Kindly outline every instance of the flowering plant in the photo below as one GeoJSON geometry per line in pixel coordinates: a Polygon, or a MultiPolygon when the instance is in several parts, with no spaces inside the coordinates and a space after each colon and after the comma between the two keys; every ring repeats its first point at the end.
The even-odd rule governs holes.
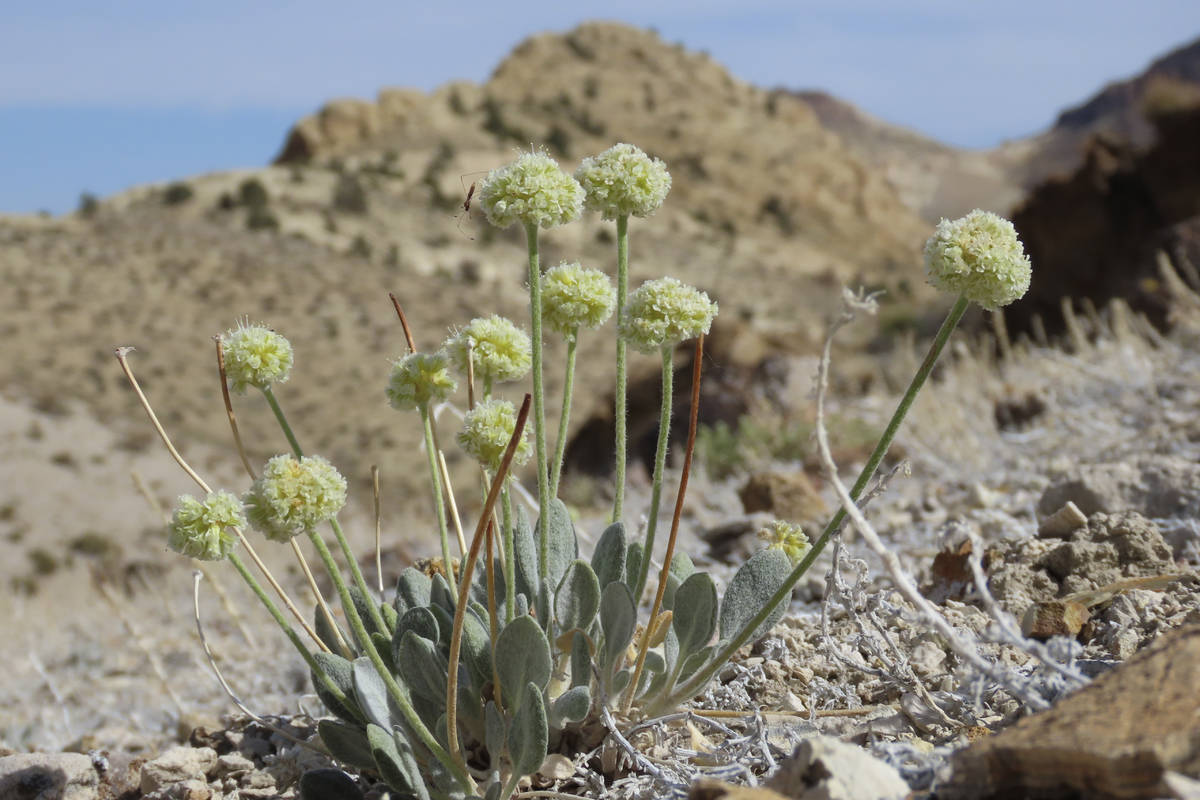
{"type": "MultiPolygon", "coordinates": [[[[232,562],[311,668],[315,690],[333,717],[319,725],[322,744],[341,763],[375,772],[397,793],[418,798],[479,796],[509,800],[523,776],[537,771],[549,753],[598,720],[612,730],[614,711],[622,720],[672,709],[696,696],[742,645],[766,633],[783,615],[792,589],[845,519],[840,510],[814,541],[792,522],[776,521],[762,533],[768,545],[743,563],[723,590],[675,546],[696,427],[702,343],[719,308],[705,293],[669,277],[650,281],[627,294],[628,217],[646,217],[661,205],[671,185],[666,167],[631,145],[621,144],[585,162],[573,178],[542,152],[528,153],[489,174],[479,189],[480,203],[494,225],[523,224],[527,241],[531,333],[500,317],[480,317],[459,330],[436,352],[411,351],[395,362],[384,391],[393,409],[419,412],[442,551],[441,569],[429,573],[410,567],[399,576],[394,593],[369,589],[336,519],[345,501],[346,481],[329,461],[303,452],[272,389],[292,368],[291,344],[267,327],[238,326],[217,345],[223,380],[238,393],[252,386],[263,392],[293,451],[272,458],[253,479],[244,499],[209,488],[162,438],[206,493],[205,501],[183,497],[168,528],[171,547],[191,557],[232,562]],[[616,492],[610,520],[588,558],[581,557],[578,534],[558,490],[571,403],[575,345],[581,331],[600,329],[616,308],[616,492]],[[646,535],[635,541],[624,522],[625,412],[625,345],[662,357],[662,404],[646,535]],[[457,441],[484,471],[487,498],[469,539],[458,525],[452,540],[445,510],[457,507],[437,442],[434,410],[459,388],[450,368],[484,383],[481,398],[467,413],[457,441]],[[571,222],[585,205],[617,223],[617,287],[601,272],[565,263],[543,274],[539,262],[539,231],[571,222]],[[253,527],[270,540],[289,544],[310,575],[297,539],[307,538],[333,581],[346,628],[313,582],[317,613],[311,624],[264,568],[243,530],[253,527]],[[672,526],[663,552],[655,548],[672,410],[673,351],[695,340],[689,438],[672,526]],[[543,324],[567,341],[566,377],[554,457],[548,455],[543,382],[543,324]],[[513,502],[512,467],[532,458],[536,465],[538,519],[531,522],[513,502]],[[494,382],[522,380],[528,372],[531,386],[520,409],[491,395],[494,382]],[[238,545],[251,557],[308,638],[301,637],[239,556],[238,545]],[[328,523],[352,578],[346,582],[319,528],[328,523]],[[643,604],[654,558],[661,558],[653,599],[643,604]]],[[[854,501],[861,495],[969,300],[993,308],[1020,296],[1028,285],[1028,264],[1008,222],[976,211],[963,220],[941,224],[925,249],[931,282],[962,293],[852,491],[854,501]]],[[[311,800],[331,796],[313,781],[302,792],[311,800]]],[[[117,354],[130,381],[138,387],[121,349],[117,354]]]]}

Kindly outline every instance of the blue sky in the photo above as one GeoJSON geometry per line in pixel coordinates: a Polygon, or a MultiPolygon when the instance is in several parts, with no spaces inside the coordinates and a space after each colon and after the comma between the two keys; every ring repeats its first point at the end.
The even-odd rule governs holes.
{"type": "Polygon", "coordinates": [[[1062,107],[1079,102],[1109,81],[1129,76],[1166,51],[1200,35],[1200,3],[1195,0],[1008,0],[1004,4],[977,0],[704,0],[533,2],[329,0],[208,0],[202,3],[188,0],[45,0],[6,4],[0,35],[0,212],[69,211],[84,190],[104,195],[135,184],[215,170],[265,164],[276,152],[290,123],[334,96],[373,96],[381,85],[405,85],[428,89],[453,79],[483,80],[511,48],[532,32],[565,30],[586,19],[613,19],[657,29],[665,40],[708,51],[736,75],[759,85],[825,89],[879,116],[956,145],[983,147],[1043,129],[1062,107]]]}

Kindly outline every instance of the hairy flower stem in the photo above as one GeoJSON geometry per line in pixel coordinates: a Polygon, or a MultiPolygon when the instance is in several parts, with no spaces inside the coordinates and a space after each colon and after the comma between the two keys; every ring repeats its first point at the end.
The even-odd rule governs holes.
{"type": "Polygon", "coordinates": [[[527,394],[518,414],[513,433],[488,491],[470,546],[469,553],[463,562],[462,579],[459,586],[448,656],[448,672],[446,706],[446,725],[450,756],[458,767],[465,772],[466,766],[459,747],[457,725],[457,707],[458,677],[464,614],[467,607],[472,575],[487,528],[494,528],[493,512],[502,488],[505,484],[509,469],[529,415],[530,398],[527,394]]]}
{"type": "Polygon", "coordinates": [[[639,571],[639,575],[633,594],[635,602],[639,601],[644,590],[652,557],[658,517],[670,430],[672,406],[673,382],[673,349],[669,346],[662,349],[662,401],[655,461],[652,483],[652,491],[646,535],[639,571]]]}
{"type": "Polygon", "coordinates": [[[454,572],[451,560],[449,533],[440,471],[438,467],[437,458],[438,451],[434,437],[432,421],[428,403],[422,403],[419,409],[424,427],[425,447],[430,475],[432,481],[435,509],[446,576],[450,585],[455,586],[454,572]]]}
{"type": "MultiPolygon", "coordinates": [[[[336,517],[329,520],[329,522],[339,546],[346,560],[356,587],[362,595],[371,614],[372,622],[380,631],[386,630],[382,617],[370,591],[353,552],[336,517]]],[[[282,410],[271,389],[267,387],[262,390],[268,401],[280,426],[288,440],[297,459],[303,458],[304,454],[282,410]]],[[[335,583],[341,584],[342,579],[334,561],[328,561],[325,565],[335,583]]]]}
{"type": "Polygon", "coordinates": [[[556,497],[563,467],[572,399],[578,336],[578,327],[567,338],[566,366],[565,367],[563,397],[553,464],[553,470],[550,481],[550,496],[556,497]]]}
{"type": "MultiPolygon", "coordinates": [[[[542,306],[541,277],[539,262],[538,239],[539,229],[536,223],[526,223],[528,254],[528,275],[531,317],[533,403],[533,417],[537,470],[539,514],[544,514],[551,499],[548,481],[543,375],[542,306]]],[[[545,580],[548,570],[548,549],[549,541],[546,529],[542,530],[539,543],[539,576],[545,580]]]]}
{"type": "Polygon", "coordinates": [[[346,708],[353,709],[354,705],[348,702],[344,694],[323,670],[279,609],[273,602],[236,553],[232,553],[228,556],[229,560],[280,627],[289,640],[300,654],[316,678],[331,695],[346,708]]]}
{"type": "MultiPolygon", "coordinates": [[[[626,478],[627,446],[627,382],[626,341],[618,335],[616,343],[616,369],[614,411],[615,449],[615,486],[612,522],[621,522],[626,478]]],[[[617,233],[617,287],[616,308],[619,322],[625,312],[628,289],[628,215],[619,215],[616,221],[617,233]]]]}
{"type": "Polygon", "coordinates": [[[270,386],[261,389],[271,409],[286,438],[295,455],[299,459],[304,455],[292,429],[285,416],[270,386]]]}
{"type": "MultiPolygon", "coordinates": [[[[780,588],[717,655],[708,665],[656,707],[661,708],[672,706],[701,690],[716,672],[749,638],[752,633],[768,618],[774,609],[789,598],[795,585],[815,561],[834,533],[839,530],[846,517],[844,506],[837,511],[806,555],[787,577],[780,588]]],[[[935,337],[925,358],[909,384],[884,432],[849,493],[856,502],[883,460],[904,419],[935,365],[950,336],[968,307],[969,301],[961,295],[950,311],[935,337]]]]}
{"type": "Polygon", "coordinates": [[[506,606],[506,624],[512,622],[515,616],[515,576],[516,570],[514,521],[511,498],[511,491],[506,483],[502,495],[502,501],[503,517],[502,522],[505,588],[506,606]]]}
{"type": "MultiPolygon", "coordinates": [[[[384,682],[389,694],[416,737],[442,765],[449,770],[468,793],[474,792],[474,784],[467,772],[457,763],[437,741],[417,714],[405,692],[401,688],[381,657],[359,614],[347,587],[328,548],[321,537],[314,532],[309,532],[309,538],[331,576],[339,594],[347,620],[356,639],[384,682]]],[[[387,630],[382,625],[379,630],[387,630]]]]}
{"type": "MultiPolygon", "coordinates": [[[[636,688],[640,683],[655,621],[658,617],[665,595],[690,474],[698,423],[699,398],[704,334],[697,337],[694,353],[690,403],[688,436],[668,541],[654,601],[639,646],[634,672],[624,699],[623,712],[628,714],[632,705],[636,688]]],[[[678,658],[673,675],[677,676],[685,659],[678,658]]],[[[673,681],[666,684],[667,688],[673,685],[673,681]]]]}

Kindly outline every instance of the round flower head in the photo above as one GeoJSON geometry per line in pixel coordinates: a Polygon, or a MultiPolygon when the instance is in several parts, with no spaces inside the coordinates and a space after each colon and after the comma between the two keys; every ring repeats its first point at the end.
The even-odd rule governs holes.
{"type": "Polygon", "coordinates": [[[269,460],[247,494],[245,501],[250,523],[271,540],[285,542],[295,535],[312,531],[318,524],[330,520],[339,512],[346,502],[346,480],[330,462],[319,456],[306,456],[298,460],[293,455],[278,455],[269,460]]]}
{"type": "Polygon", "coordinates": [[[582,267],[579,263],[563,263],[545,272],[543,279],[543,320],[552,328],[567,336],[573,335],[578,328],[597,329],[612,315],[616,301],[616,292],[610,278],[601,271],[582,267]]]}
{"type": "Polygon", "coordinates": [[[475,374],[488,382],[506,382],[521,379],[530,371],[532,362],[530,337],[510,320],[498,315],[483,318],[476,318],[447,341],[445,348],[458,371],[465,376],[467,372],[468,344],[475,374]]]}
{"type": "Polygon", "coordinates": [[[706,293],[669,277],[645,282],[630,295],[619,324],[619,335],[642,353],[653,354],[664,348],[709,332],[711,323],[717,313],[717,305],[706,293]]]}
{"type": "Polygon", "coordinates": [[[293,350],[287,339],[264,326],[240,324],[223,334],[221,340],[227,376],[231,387],[237,394],[244,394],[249,385],[264,390],[274,384],[286,381],[293,363],[293,350]]]}
{"type": "Polygon", "coordinates": [[[422,408],[431,402],[441,402],[448,398],[458,386],[448,372],[448,359],[444,352],[410,354],[398,360],[393,366],[386,392],[390,405],[397,410],[410,410],[422,408]]]}
{"type": "Polygon", "coordinates": [[[812,548],[808,538],[800,526],[782,521],[776,520],[759,532],[759,538],[767,543],[768,547],[781,550],[789,559],[793,565],[798,564],[812,548]]]}
{"type": "Polygon", "coordinates": [[[661,206],[671,187],[671,176],[660,159],[650,157],[635,145],[620,143],[596,156],[584,159],[575,176],[586,192],[585,204],[589,208],[600,212],[605,220],[614,220],[621,216],[647,217],[661,206]]]}
{"type": "Polygon", "coordinates": [[[514,162],[491,171],[481,183],[478,193],[478,201],[492,225],[505,228],[517,222],[550,228],[574,221],[581,216],[584,194],[583,189],[575,179],[563,171],[553,159],[543,152],[522,153],[514,162]]]}
{"type": "Polygon", "coordinates": [[[943,219],[924,246],[924,258],[929,282],[936,288],[962,295],[992,312],[1022,297],[1029,288],[1031,276],[1031,265],[1011,222],[995,214],[977,209],[954,221],[943,219]]]}
{"type": "Polygon", "coordinates": [[[241,501],[234,495],[226,490],[208,494],[204,502],[187,495],[179,497],[178,505],[168,525],[168,546],[173,550],[188,557],[210,561],[220,560],[228,557],[236,542],[236,538],[228,529],[243,527],[247,524],[241,501]]]}
{"type": "MultiPolygon", "coordinates": [[[[460,446],[487,469],[494,471],[498,469],[516,425],[516,413],[513,404],[505,400],[490,399],[480,403],[464,416],[464,426],[457,436],[460,446]]],[[[525,429],[514,453],[513,465],[522,465],[529,460],[532,452],[525,429]]]]}

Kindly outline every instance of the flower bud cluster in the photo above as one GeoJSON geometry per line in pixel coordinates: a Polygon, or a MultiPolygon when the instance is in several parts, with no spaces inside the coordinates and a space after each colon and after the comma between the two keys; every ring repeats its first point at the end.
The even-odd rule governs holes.
{"type": "MultiPolygon", "coordinates": [[[[516,413],[513,403],[495,398],[483,401],[465,415],[463,426],[457,437],[460,446],[487,469],[493,471],[498,469],[516,426],[516,413]]],[[[514,453],[513,464],[519,466],[525,464],[532,455],[532,448],[528,441],[528,430],[523,430],[521,438],[514,453]]]]}
{"type": "Polygon", "coordinates": [[[962,295],[986,309],[994,311],[1022,297],[1028,289],[1031,281],[1031,264],[1011,222],[995,214],[977,209],[957,220],[942,220],[924,247],[924,259],[929,282],[938,289],[962,295]]]}
{"type": "Polygon", "coordinates": [[[298,459],[291,455],[278,455],[269,460],[247,494],[245,500],[249,522],[272,541],[286,542],[297,534],[312,532],[318,524],[333,519],[345,504],[347,484],[345,479],[329,461],[319,456],[306,456],[298,459]]]}
{"type": "Polygon", "coordinates": [[[443,402],[456,390],[457,384],[448,372],[448,358],[444,352],[430,353],[417,352],[407,355],[395,362],[385,392],[391,406],[398,410],[413,410],[427,407],[430,402],[443,402]]]}
{"type": "Polygon", "coordinates": [[[575,176],[586,192],[585,203],[589,209],[599,211],[605,220],[614,220],[623,216],[646,217],[658,209],[664,201],[671,187],[671,176],[660,159],[650,157],[639,148],[630,144],[620,143],[598,155],[584,159],[575,176]]]}
{"type": "Polygon", "coordinates": [[[498,315],[474,319],[446,342],[445,349],[460,374],[466,376],[469,347],[475,376],[489,382],[508,382],[521,379],[530,371],[532,362],[531,338],[509,319],[498,315]]]}
{"type": "Polygon", "coordinates": [[[516,223],[551,228],[574,221],[581,216],[584,197],[583,189],[576,180],[561,169],[555,160],[543,152],[524,153],[508,165],[492,170],[479,185],[478,202],[493,225],[504,228],[516,223]]]}
{"type": "Polygon", "coordinates": [[[168,525],[168,546],[176,552],[195,559],[213,561],[225,559],[232,551],[237,539],[228,529],[245,527],[247,522],[241,501],[229,491],[219,491],[208,494],[203,503],[192,496],[184,495],[179,498],[178,505],[168,525]]]}
{"type": "Polygon", "coordinates": [[[566,336],[571,336],[580,328],[594,329],[599,327],[612,315],[616,302],[616,291],[610,278],[600,270],[585,268],[578,263],[564,263],[548,270],[543,277],[542,293],[543,305],[543,320],[551,328],[566,336]]]}
{"type": "Polygon", "coordinates": [[[666,348],[708,332],[718,310],[717,304],[705,293],[674,278],[668,277],[645,282],[631,294],[619,324],[620,335],[631,345],[643,353],[654,354],[666,348]]]}
{"type": "Polygon", "coordinates": [[[233,391],[241,395],[251,386],[262,389],[287,381],[293,362],[293,350],[288,340],[265,326],[240,324],[223,334],[221,340],[227,378],[233,391]]]}

